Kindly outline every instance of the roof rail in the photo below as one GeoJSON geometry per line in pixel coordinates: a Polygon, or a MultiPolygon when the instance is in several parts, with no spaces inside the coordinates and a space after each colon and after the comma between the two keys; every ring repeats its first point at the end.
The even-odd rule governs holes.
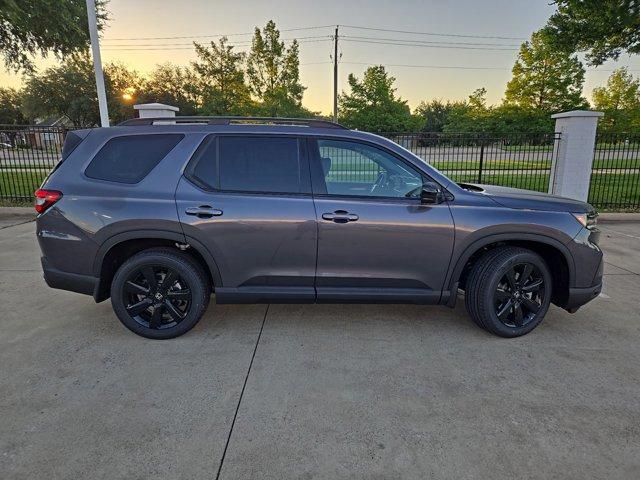
{"type": "Polygon", "coordinates": [[[234,123],[249,123],[262,124],[302,126],[325,128],[346,129],[348,128],[337,123],[325,120],[312,118],[290,118],[268,117],[236,116],[177,116],[171,117],[135,118],[126,120],[118,124],[118,126],[136,126],[153,125],[157,123],[165,124],[169,123],[174,124],[196,124],[219,125],[228,125],[234,123]]]}

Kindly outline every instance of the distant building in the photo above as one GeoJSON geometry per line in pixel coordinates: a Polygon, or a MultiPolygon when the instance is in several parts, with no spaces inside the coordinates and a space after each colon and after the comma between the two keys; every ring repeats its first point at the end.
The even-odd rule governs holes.
{"type": "Polygon", "coordinates": [[[36,125],[28,129],[25,133],[25,142],[32,148],[41,148],[39,149],[52,148],[58,149],[63,145],[66,132],[74,124],[65,116],[53,116],[43,119],[36,119],[36,125]]]}

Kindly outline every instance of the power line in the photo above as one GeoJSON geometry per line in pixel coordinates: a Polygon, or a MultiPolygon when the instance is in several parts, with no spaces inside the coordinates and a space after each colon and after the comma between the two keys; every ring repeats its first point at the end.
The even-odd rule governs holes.
{"type": "Polygon", "coordinates": [[[458,45],[481,46],[517,47],[521,46],[518,44],[488,43],[468,42],[437,41],[416,40],[410,39],[375,37],[371,37],[347,35],[343,35],[342,38],[346,38],[364,40],[389,41],[396,42],[396,41],[420,44],[447,45],[458,45]]]}
{"type": "MultiPolygon", "coordinates": [[[[111,38],[104,38],[105,41],[117,41],[140,40],[163,40],[178,39],[201,38],[217,38],[225,36],[228,37],[234,36],[253,35],[255,31],[249,32],[235,33],[211,35],[197,35],[179,36],[157,37],[133,37],[111,38]]],[[[279,29],[280,32],[287,32],[309,30],[333,27],[333,25],[321,25],[319,26],[302,27],[286,29],[279,29]]]]}
{"type": "Polygon", "coordinates": [[[439,36],[450,37],[471,38],[490,39],[513,40],[527,40],[527,38],[521,37],[496,36],[480,35],[469,35],[449,33],[440,33],[417,31],[398,30],[381,28],[357,26],[353,25],[341,25],[342,27],[347,28],[366,30],[388,32],[410,34],[418,35],[439,36]]]}
{"type": "Polygon", "coordinates": [[[413,47],[434,48],[449,49],[473,50],[494,51],[505,51],[512,52],[517,51],[517,49],[509,48],[485,47],[457,46],[433,45],[418,43],[413,43],[384,41],[362,40],[343,38],[343,41],[347,42],[386,45],[404,46],[413,47]]]}
{"type": "MultiPolygon", "coordinates": [[[[180,50],[194,50],[195,47],[193,45],[190,47],[184,47],[180,46],[172,47],[157,47],[153,46],[147,47],[128,47],[120,48],[120,46],[107,46],[101,50],[105,51],[157,51],[180,50]]],[[[297,42],[302,44],[311,43],[326,42],[331,41],[331,38],[327,38],[314,40],[304,40],[297,42]]],[[[251,45],[251,42],[247,42],[245,43],[240,43],[230,44],[230,46],[247,46],[251,45]]]]}
{"type": "MultiPolygon", "coordinates": [[[[162,43],[148,44],[150,43],[142,44],[102,44],[106,47],[150,47],[173,46],[193,46],[193,42],[181,43],[162,43]]],[[[326,39],[330,41],[331,37],[326,35],[319,35],[317,36],[309,36],[292,38],[288,38],[280,39],[280,41],[291,41],[296,40],[299,42],[303,40],[314,39],[326,39]]],[[[230,46],[243,45],[251,44],[253,42],[250,40],[246,41],[241,41],[235,42],[227,44],[230,46]]]]}
{"type": "MultiPolygon", "coordinates": [[[[497,70],[510,71],[513,67],[503,67],[481,66],[477,67],[467,66],[445,65],[430,65],[408,64],[392,64],[380,62],[353,62],[347,61],[342,63],[352,65],[361,65],[365,66],[380,65],[387,67],[401,67],[414,68],[437,69],[450,69],[473,70],[497,70]]],[[[592,72],[612,72],[616,69],[605,69],[593,68],[585,70],[592,72]]],[[[634,72],[640,71],[638,70],[629,69],[629,71],[634,72]]]]}

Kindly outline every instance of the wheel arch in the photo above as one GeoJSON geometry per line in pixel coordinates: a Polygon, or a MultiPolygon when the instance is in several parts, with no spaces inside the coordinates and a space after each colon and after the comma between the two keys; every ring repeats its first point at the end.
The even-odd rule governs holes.
{"type": "Polygon", "coordinates": [[[222,286],[222,280],[218,266],[206,247],[196,240],[176,232],[159,230],[140,230],[136,231],[130,231],[115,235],[106,240],[99,248],[94,261],[93,268],[94,275],[99,278],[94,293],[94,299],[98,302],[105,300],[109,297],[110,284],[115,272],[125,259],[140,251],[156,247],[170,247],[183,251],[191,256],[203,266],[208,273],[214,288],[222,286]],[[183,250],[176,245],[189,245],[183,250]]]}
{"type": "Polygon", "coordinates": [[[569,290],[575,277],[575,266],[573,258],[569,250],[563,243],[556,239],[548,236],[537,234],[509,233],[488,235],[476,240],[467,246],[457,260],[449,278],[445,283],[451,293],[447,305],[451,307],[455,305],[457,289],[462,285],[466,278],[466,274],[475,260],[486,251],[502,246],[511,245],[527,248],[539,254],[545,260],[551,271],[553,279],[554,296],[552,302],[561,306],[567,301],[569,290]]]}

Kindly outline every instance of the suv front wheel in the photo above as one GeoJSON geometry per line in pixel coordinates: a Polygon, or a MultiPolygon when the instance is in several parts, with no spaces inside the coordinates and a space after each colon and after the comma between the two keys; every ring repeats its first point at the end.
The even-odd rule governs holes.
{"type": "Polygon", "coordinates": [[[552,280],[548,266],[539,255],[525,248],[505,246],[490,250],[477,260],[472,268],[466,284],[465,303],[468,312],[477,325],[497,335],[505,337],[516,337],[528,333],[541,323],[549,307],[552,290],[552,280]]]}
{"type": "Polygon", "coordinates": [[[111,300],[114,311],[124,325],[136,334],[153,339],[168,339],[182,335],[192,328],[200,319],[208,306],[211,290],[207,276],[199,264],[187,255],[171,249],[153,249],[141,252],[127,259],[117,271],[111,284],[111,300]]]}

